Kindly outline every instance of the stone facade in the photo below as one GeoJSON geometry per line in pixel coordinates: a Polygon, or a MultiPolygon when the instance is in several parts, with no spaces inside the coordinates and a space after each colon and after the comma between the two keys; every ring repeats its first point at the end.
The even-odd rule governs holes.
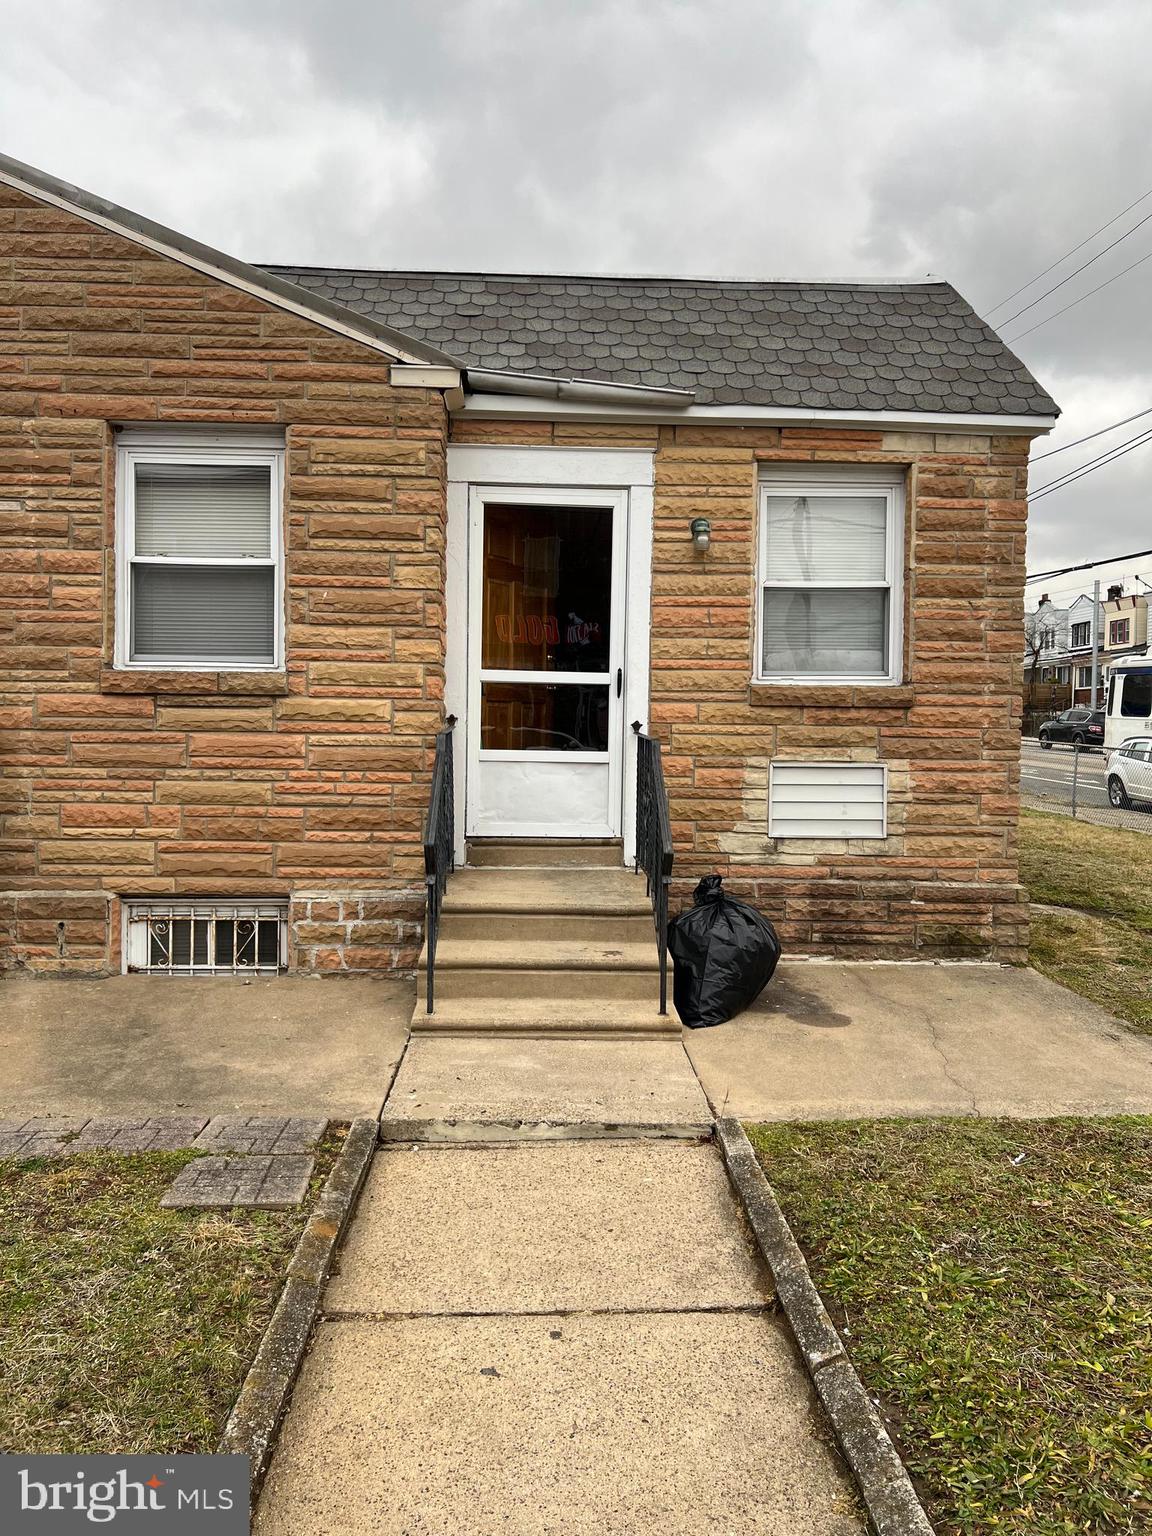
{"type": "Polygon", "coordinates": [[[0,914],[10,966],[56,973],[119,970],[119,896],[289,897],[306,887],[316,920],[293,925],[305,963],[319,970],[376,970],[411,965],[418,948],[422,885],[421,828],[443,688],[444,403],[440,394],[390,387],[387,357],[70,215],[0,186],[0,651],[4,777],[0,914]],[[286,434],[287,666],[283,673],[113,672],[114,424],[129,422],[281,426],[286,434]],[[321,891],[335,917],[316,911],[321,891]]]}
{"type": "Polygon", "coordinates": [[[1017,870],[1022,611],[1028,442],[1027,437],[818,429],[664,427],[657,430],[464,421],[453,425],[453,441],[651,446],[656,453],[650,726],[666,742],[665,767],[676,848],[673,910],[687,902],[697,878],[714,870],[774,919],[787,951],[869,958],[931,956],[1024,961],[1028,911],[1017,870]],[[907,471],[904,682],[892,687],[773,686],[752,684],[758,475],[761,464],[896,464],[907,471]],[[768,765],[773,756],[888,763],[890,825],[884,842],[774,841],[768,837],[768,765]],[[705,557],[694,552],[686,531],[696,515],[711,519],[712,547],[705,557]]]}
{"type": "MultiPolygon", "coordinates": [[[[0,647],[4,779],[0,915],[9,966],[58,974],[119,970],[119,898],[174,895],[288,899],[294,965],[323,973],[411,967],[419,947],[422,898],[421,830],[443,693],[446,404],[437,392],[393,387],[383,354],[24,195],[0,187],[0,647]],[[113,670],[115,424],[178,422],[283,428],[286,444],[287,664],[283,673],[113,670]]],[[[1027,438],[914,432],[465,422],[453,424],[455,442],[638,446],[656,451],[650,726],[663,738],[677,852],[675,906],[703,873],[718,870],[776,921],[789,952],[1023,958],[1028,923],[1016,864],[1027,438]],[[761,464],[897,464],[907,472],[904,677],[895,687],[783,687],[752,684],[757,486],[761,464]],[[884,843],[773,843],[767,836],[768,763],[778,756],[887,762],[890,824],[884,843]],[[711,552],[694,553],[686,529],[695,515],[712,521],[711,552]]]]}

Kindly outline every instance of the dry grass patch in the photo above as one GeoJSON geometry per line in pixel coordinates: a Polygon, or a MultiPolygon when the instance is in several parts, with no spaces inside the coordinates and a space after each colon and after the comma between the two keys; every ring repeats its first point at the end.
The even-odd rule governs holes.
{"type": "MultiPolygon", "coordinates": [[[[193,1153],[124,1155],[97,1153],[47,1160],[0,1160],[0,1442],[6,1450],[28,1453],[117,1453],[210,1451],[214,1446],[281,1290],[284,1273],[306,1218],[307,1206],[291,1211],[161,1210],[158,1199],[193,1153]]],[[[337,1143],[330,1138],[318,1159],[314,1191],[332,1161],[337,1143]]]]}
{"type": "Polygon", "coordinates": [[[1120,1536],[1152,1529],[1152,1117],[1090,1120],[1012,1121],[933,1120],[750,1126],[749,1136],[812,1267],[813,1275],[870,1393],[879,1399],[940,1536],[1120,1536]]]}
{"type": "Polygon", "coordinates": [[[1152,891],[1144,874],[1152,849],[1152,837],[1136,832],[1105,828],[1051,813],[1023,811],[1020,829],[1020,873],[1032,901],[1049,907],[1033,909],[1029,957],[1031,965],[1043,974],[1096,1003],[1142,1032],[1152,1033],[1152,891]]]}

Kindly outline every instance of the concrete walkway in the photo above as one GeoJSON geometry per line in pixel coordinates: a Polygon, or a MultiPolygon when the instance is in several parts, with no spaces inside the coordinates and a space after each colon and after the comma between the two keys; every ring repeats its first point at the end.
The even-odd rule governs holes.
{"type": "Polygon", "coordinates": [[[377,1115],[404,1047],[411,1010],[412,984],[403,980],[358,978],[326,979],[292,976],[264,978],[119,976],[100,980],[12,977],[0,983],[0,1115],[136,1115],[181,1113],[322,1114],[329,1118],[377,1115]]]}
{"type": "Polygon", "coordinates": [[[385,1134],[402,1134],[400,1121],[424,1120],[423,1135],[462,1137],[461,1111],[489,1135],[517,1120],[552,1121],[552,1131],[499,1142],[394,1142],[378,1152],[298,1384],[258,1511],[257,1536],[385,1533],[398,1536],[558,1536],[619,1531],[634,1536],[696,1536],[700,1531],[862,1536],[864,1526],[713,1145],[691,1137],[613,1136],[606,1121],[707,1123],[709,1110],[677,1041],[528,1043],[436,1039],[413,1043],[386,1108],[385,1134]]]}
{"type": "Polygon", "coordinates": [[[685,1045],[716,1114],[756,1120],[838,1119],[929,1115],[1045,1116],[1152,1113],[1152,1037],[1138,1035],[1098,1007],[1033,971],[989,965],[930,965],[857,964],[785,961],[755,1007],[730,1023],[714,1029],[685,1032],[685,1045]]]}

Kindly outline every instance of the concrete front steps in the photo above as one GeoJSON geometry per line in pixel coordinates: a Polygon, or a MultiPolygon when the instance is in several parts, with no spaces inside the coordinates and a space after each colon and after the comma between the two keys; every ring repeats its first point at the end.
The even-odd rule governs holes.
{"type": "Polygon", "coordinates": [[[435,1013],[426,1013],[426,952],[421,956],[413,1034],[596,1038],[680,1035],[675,1014],[659,1015],[659,969],[651,909],[643,877],[623,868],[619,842],[558,840],[485,840],[469,843],[467,866],[449,879],[442,911],[436,961],[435,1013]]]}

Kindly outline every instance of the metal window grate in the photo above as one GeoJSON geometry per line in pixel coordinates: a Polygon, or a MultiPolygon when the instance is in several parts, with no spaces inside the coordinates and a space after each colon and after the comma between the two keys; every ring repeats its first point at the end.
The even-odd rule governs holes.
{"type": "Polygon", "coordinates": [[[286,905],[280,903],[234,904],[172,902],[131,904],[128,909],[126,932],[126,969],[130,972],[177,975],[210,974],[276,974],[286,968],[286,905]]]}

